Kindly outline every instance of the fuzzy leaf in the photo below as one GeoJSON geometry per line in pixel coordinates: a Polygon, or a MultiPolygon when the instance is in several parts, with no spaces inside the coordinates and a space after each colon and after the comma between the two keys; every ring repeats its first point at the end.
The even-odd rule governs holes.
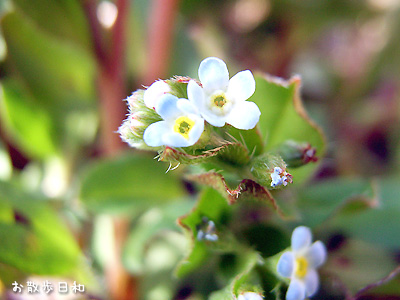
{"type": "MultiPolygon", "coordinates": [[[[317,150],[316,156],[323,157],[325,152],[325,139],[321,129],[310,119],[305,110],[300,97],[300,89],[301,81],[299,77],[294,77],[288,81],[278,78],[258,74],[255,76],[256,84],[256,91],[249,100],[255,102],[261,110],[261,117],[258,125],[262,135],[266,143],[266,150],[273,149],[288,140],[305,141],[317,150]]],[[[318,164],[308,164],[306,166],[290,171],[294,179],[294,183],[304,182],[315,169],[318,164]]]]}
{"type": "Polygon", "coordinates": [[[275,200],[271,194],[267,189],[255,182],[249,179],[245,179],[240,182],[236,189],[230,189],[227,184],[224,178],[221,174],[213,172],[206,172],[208,173],[188,175],[186,177],[187,179],[197,183],[206,185],[211,187],[218,191],[228,202],[229,204],[233,204],[238,201],[249,200],[255,200],[263,202],[270,205],[283,219],[285,215],[277,204],[275,200]]]}
{"type": "Polygon", "coordinates": [[[243,165],[249,162],[250,158],[248,150],[240,143],[226,143],[226,144],[210,150],[204,152],[198,155],[193,155],[185,153],[169,147],[168,146],[161,152],[159,160],[164,161],[175,163],[190,164],[196,164],[205,162],[210,161],[216,161],[216,159],[221,162],[227,163],[231,165],[243,165]]]}

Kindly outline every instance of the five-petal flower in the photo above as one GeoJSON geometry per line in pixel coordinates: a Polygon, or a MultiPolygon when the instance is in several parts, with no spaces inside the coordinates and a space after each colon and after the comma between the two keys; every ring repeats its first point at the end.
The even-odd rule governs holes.
{"type": "Polygon", "coordinates": [[[163,146],[180,147],[186,147],[194,145],[199,139],[204,129],[204,119],[199,114],[195,106],[186,99],[178,99],[177,97],[170,94],[162,95],[154,107],[156,111],[164,120],[156,122],[147,127],[144,133],[143,138],[147,145],[153,147],[163,146]]]}
{"type": "Polygon", "coordinates": [[[254,128],[258,121],[261,113],[257,105],[253,102],[246,101],[255,92],[255,81],[251,71],[247,70],[238,73],[230,79],[226,64],[221,60],[214,57],[203,59],[199,67],[199,77],[202,87],[197,84],[194,80],[190,81],[187,88],[188,98],[198,108],[200,113],[205,120],[213,126],[222,127],[227,123],[237,128],[246,130],[254,128]]]}
{"type": "Polygon", "coordinates": [[[324,245],[321,241],[317,241],[311,244],[312,238],[311,230],[307,227],[303,226],[299,226],[292,232],[291,245],[292,251],[288,251],[282,254],[277,265],[277,271],[280,275],[291,279],[286,296],[286,300],[302,300],[306,297],[311,297],[317,292],[319,285],[319,276],[316,270],[319,267],[325,262],[327,253],[324,245]]]}

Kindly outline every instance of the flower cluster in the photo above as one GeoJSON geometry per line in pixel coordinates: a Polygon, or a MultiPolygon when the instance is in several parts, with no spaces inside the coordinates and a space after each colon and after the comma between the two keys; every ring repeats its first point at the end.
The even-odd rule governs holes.
{"type": "Polygon", "coordinates": [[[313,295],[317,292],[319,285],[319,276],[316,270],[318,268],[325,262],[327,254],[326,248],[321,241],[317,241],[312,244],[312,234],[310,228],[303,226],[299,226],[293,231],[291,239],[291,251],[284,252],[280,258],[277,265],[277,271],[280,276],[288,278],[291,280],[286,295],[286,300],[302,300],[313,295]]]}
{"type": "Polygon", "coordinates": [[[219,127],[229,124],[239,129],[246,130],[254,128],[258,122],[261,113],[256,104],[245,100],[253,95],[255,88],[255,79],[249,70],[239,72],[230,79],[226,64],[218,58],[211,57],[202,61],[199,67],[198,73],[200,81],[188,80],[185,96],[173,90],[169,81],[157,80],[144,93],[142,103],[160,117],[157,122],[146,122],[136,116],[144,117],[148,114],[148,110],[141,110],[135,109],[139,104],[127,100],[132,108],[128,118],[120,128],[119,131],[123,139],[135,147],[141,146],[138,142],[133,143],[125,136],[130,128],[134,135],[141,138],[147,146],[152,147],[168,146],[173,147],[189,147],[197,143],[205,130],[205,121],[212,126],[219,127]],[[140,128],[139,133],[136,129],[140,128]],[[145,125],[145,131],[142,130],[145,125]],[[129,126],[125,123],[129,122],[129,126]]]}

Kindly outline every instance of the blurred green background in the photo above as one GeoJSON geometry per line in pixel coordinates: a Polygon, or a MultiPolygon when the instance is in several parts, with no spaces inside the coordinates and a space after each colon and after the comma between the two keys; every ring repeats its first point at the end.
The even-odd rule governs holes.
{"type": "MultiPolygon", "coordinates": [[[[240,70],[249,69],[288,79],[296,73],[302,77],[302,97],[309,114],[325,130],[329,148],[317,171],[297,196],[304,223],[310,226],[319,225],[318,210],[329,211],[321,202],[339,188],[355,181],[377,180],[381,183],[378,198],[389,199],[385,210],[359,220],[345,215],[331,226],[344,234],[361,238],[350,243],[349,249],[371,249],[365,254],[367,263],[379,258],[383,273],[360,281],[365,284],[383,277],[396,265],[400,249],[399,234],[400,191],[398,183],[400,171],[400,0],[338,0],[332,1],[296,0],[120,0],[110,1],[84,0],[0,0],[0,290],[4,299],[32,299],[13,294],[11,283],[19,280],[23,285],[29,277],[40,282],[51,277],[54,282],[75,280],[85,284],[88,291],[76,299],[190,299],[205,299],[200,291],[218,289],[204,279],[209,275],[200,273],[178,280],[170,274],[185,252],[186,240],[175,223],[176,218],[189,212],[194,203],[195,187],[182,179],[182,169],[164,175],[168,165],[153,160],[155,153],[127,149],[116,132],[127,111],[123,100],[135,90],[149,85],[156,79],[185,74],[196,79],[199,62],[209,56],[219,57],[227,63],[231,76],[240,70]],[[378,252],[380,246],[389,249],[390,259],[378,252]],[[321,181],[329,183],[307,190],[321,181]],[[375,246],[363,246],[367,241],[375,246]]],[[[343,274],[343,280],[371,272],[363,266],[343,274]]],[[[329,203],[354,195],[351,189],[329,203]]],[[[319,234],[326,243],[331,237],[327,234],[319,234]]],[[[400,294],[398,288],[384,293],[400,294]]]]}

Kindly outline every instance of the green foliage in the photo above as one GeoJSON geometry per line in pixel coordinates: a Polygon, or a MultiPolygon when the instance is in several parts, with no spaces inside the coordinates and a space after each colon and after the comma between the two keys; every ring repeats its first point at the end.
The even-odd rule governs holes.
{"type": "Polygon", "coordinates": [[[74,238],[61,221],[54,209],[51,208],[49,204],[41,199],[22,191],[19,187],[13,185],[5,182],[0,182],[0,206],[1,210],[0,223],[0,235],[2,242],[2,246],[0,250],[0,260],[3,264],[14,267],[20,271],[33,274],[50,275],[54,275],[61,274],[65,275],[72,274],[78,268],[81,258],[80,250],[74,238]]]}
{"type": "Polygon", "coordinates": [[[135,155],[126,155],[114,159],[101,161],[88,168],[82,178],[82,182],[80,192],[80,198],[89,210],[99,212],[128,212],[140,208],[149,208],[155,205],[173,201],[180,197],[184,197],[184,192],[182,183],[179,177],[174,174],[166,174],[166,165],[159,163],[150,157],[135,155]]]}

